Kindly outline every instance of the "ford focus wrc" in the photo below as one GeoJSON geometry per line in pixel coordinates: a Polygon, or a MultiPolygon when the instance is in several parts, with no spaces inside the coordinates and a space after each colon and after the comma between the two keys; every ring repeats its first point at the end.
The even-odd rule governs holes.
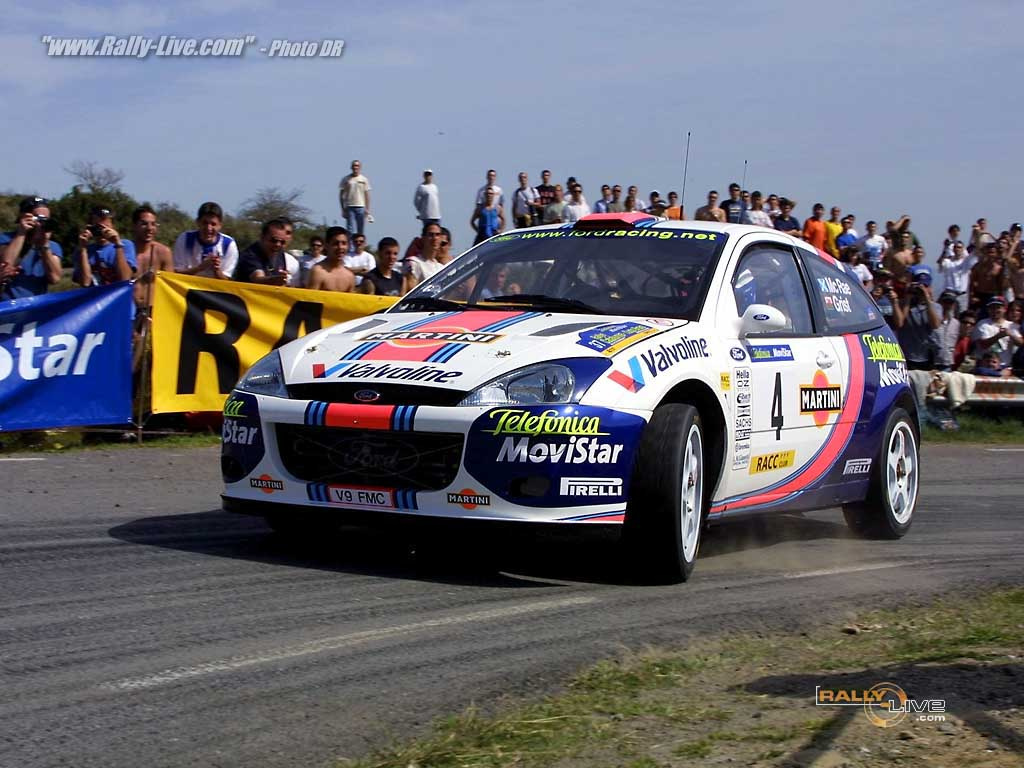
{"type": "Polygon", "coordinates": [[[691,574],[705,524],[737,515],[842,506],[848,526],[863,536],[895,538],[907,532],[916,506],[919,474],[916,407],[900,348],[871,298],[839,262],[782,233],[750,226],[668,221],[641,214],[597,214],[568,225],[519,230],[493,237],[461,256],[386,311],[315,332],[263,357],[242,377],[225,405],[222,463],[225,509],[266,516],[274,526],[299,525],[325,513],[339,520],[408,516],[569,525],[618,524],[638,567],[660,580],[683,581],[691,574]]]}

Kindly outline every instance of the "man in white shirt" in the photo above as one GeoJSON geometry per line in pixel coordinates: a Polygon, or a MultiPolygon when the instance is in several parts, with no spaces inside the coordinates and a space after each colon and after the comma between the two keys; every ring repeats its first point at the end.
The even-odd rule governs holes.
{"type": "Polygon", "coordinates": [[[310,238],[309,245],[309,249],[297,257],[299,264],[299,270],[298,287],[306,287],[309,282],[309,278],[312,267],[325,259],[323,238],[318,235],[315,235],[310,238]]]}
{"type": "Polygon", "coordinates": [[[361,173],[361,162],[355,159],[351,165],[351,173],[342,178],[339,184],[339,198],[342,215],[346,221],[348,231],[353,234],[364,234],[364,225],[368,220],[371,224],[373,220],[370,210],[371,205],[370,194],[371,188],[368,178],[361,173]]]}
{"type": "Polygon", "coordinates": [[[433,181],[432,170],[428,169],[423,172],[423,182],[417,187],[414,197],[414,206],[417,211],[417,217],[423,225],[430,223],[441,223],[441,213],[438,187],[433,181]]]}
{"type": "Polygon", "coordinates": [[[231,279],[238,263],[239,253],[235,240],[221,231],[223,212],[221,206],[214,202],[204,202],[198,210],[196,221],[197,229],[185,232],[178,236],[173,247],[174,272],[221,279],[231,279]]]}
{"type": "Polygon", "coordinates": [[[513,213],[516,228],[524,228],[531,227],[533,223],[532,217],[534,205],[539,201],[539,196],[536,190],[528,184],[528,176],[526,172],[520,172],[518,177],[519,185],[513,192],[513,213]]]}
{"type": "Polygon", "coordinates": [[[573,223],[577,221],[581,218],[591,213],[590,207],[586,202],[582,194],[583,190],[581,185],[577,183],[571,188],[571,199],[566,203],[562,213],[562,222],[573,223]]]}
{"type": "Polygon", "coordinates": [[[877,225],[876,221],[868,221],[866,225],[867,230],[866,234],[858,239],[856,243],[859,251],[867,262],[869,267],[874,271],[878,269],[885,254],[886,248],[886,240],[884,236],[878,234],[877,225]]]}
{"type": "Polygon", "coordinates": [[[352,237],[353,250],[347,252],[343,258],[343,265],[355,274],[356,280],[355,285],[357,289],[361,285],[364,275],[376,267],[376,261],[373,255],[365,250],[367,241],[365,235],[357,234],[352,237]]]}
{"type": "Polygon", "coordinates": [[[987,303],[988,318],[978,323],[973,334],[975,344],[976,356],[980,358],[986,352],[998,353],[1000,361],[1004,367],[1010,366],[1016,348],[1024,343],[1020,330],[1016,323],[1010,322],[1006,317],[1007,302],[1000,296],[993,296],[987,303]]]}
{"type": "Polygon", "coordinates": [[[502,188],[496,184],[497,175],[495,169],[489,169],[486,175],[487,183],[478,190],[476,197],[476,206],[486,205],[487,191],[491,188],[494,192],[494,199],[496,204],[504,207],[505,202],[502,188]]]}
{"type": "Polygon", "coordinates": [[[952,245],[952,253],[948,255],[944,250],[938,261],[938,270],[943,275],[944,281],[943,290],[956,294],[958,311],[963,311],[967,308],[969,283],[971,270],[978,260],[976,256],[967,254],[963,242],[957,241],[952,245]]]}
{"type": "Polygon", "coordinates": [[[771,229],[774,225],[769,213],[763,209],[763,197],[760,191],[751,192],[750,207],[743,212],[742,217],[742,223],[757,226],[765,227],[771,229]]]}

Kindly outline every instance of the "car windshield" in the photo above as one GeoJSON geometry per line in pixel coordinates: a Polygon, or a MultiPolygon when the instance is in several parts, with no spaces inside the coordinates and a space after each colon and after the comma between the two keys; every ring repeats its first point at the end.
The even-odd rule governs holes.
{"type": "Polygon", "coordinates": [[[652,227],[620,230],[585,230],[565,229],[515,232],[496,237],[454,261],[442,271],[409,293],[392,311],[414,311],[440,308],[487,309],[507,305],[550,312],[627,315],[650,315],[695,320],[699,316],[711,274],[727,238],[725,234],[682,229],[652,227]]]}

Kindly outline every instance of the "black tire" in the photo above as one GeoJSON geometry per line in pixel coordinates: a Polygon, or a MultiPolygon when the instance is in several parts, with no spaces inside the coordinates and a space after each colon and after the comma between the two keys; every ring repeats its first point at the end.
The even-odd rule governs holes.
{"type": "Polygon", "coordinates": [[[918,496],[920,477],[917,426],[905,409],[895,407],[889,415],[878,452],[873,463],[868,494],[863,502],[844,505],[843,511],[848,527],[858,536],[875,539],[897,539],[905,535],[911,526],[918,496]]]}
{"type": "Polygon", "coordinates": [[[663,583],[685,582],[692,573],[699,548],[702,528],[706,519],[710,490],[705,473],[704,434],[697,408],[682,404],[667,404],[657,408],[644,431],[636,455],[623,535],[631,566],[642,579],[663,583]],[[684,495],[690,496],[690,503],[684,503],[684,495]],[[688,445],[690,467],[687,466],[688,445]]]}

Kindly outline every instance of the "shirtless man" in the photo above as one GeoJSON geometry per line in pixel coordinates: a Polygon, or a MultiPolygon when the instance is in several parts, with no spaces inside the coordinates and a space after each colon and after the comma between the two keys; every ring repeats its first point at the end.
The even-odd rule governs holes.
{"type": "Polygon", "coordinates": [[[892,272],[896,280],[901,280],[909,268],[914,265],[913,248],[913,241],[912,236],[908,231],[900,234],[901,242],[894,243],[892,252],[886,255],[883,261],[884,267],[892,272]]]}
{"type": "Polygon", "coordinates": [[[155,211],[146,203],[132,211],[133,242],[135,246],[138,265],[137,279],[134,284],[134,298],[137,308],[146,311],[138,314],[148,314],[153,302],[153,284],[156,272],[161,271],[174,272],[173,254],[170,248],[154,239],[159,226],[155,211]]]}
{"type": "Polygon", "coordinates": [[[717,205],[718,197],[718,192],[713,190],[708,193],[707,200],[707,205],[698,208],[695,214],[695,219],[701,221],[724,222],[726,218],[725,211],[717,205]]]}
{"type": "Polygon", "coordinates": [[[354,273],[344,265],[344,258],[349,249],[349,235],[347,229],[336,226],[327,229],[325,236],[325,246],[326,258],[311,269],[308,288],[315,290],[326,290],[340,292],[350,292],[354,291],[356,281],[354,273]]]}

